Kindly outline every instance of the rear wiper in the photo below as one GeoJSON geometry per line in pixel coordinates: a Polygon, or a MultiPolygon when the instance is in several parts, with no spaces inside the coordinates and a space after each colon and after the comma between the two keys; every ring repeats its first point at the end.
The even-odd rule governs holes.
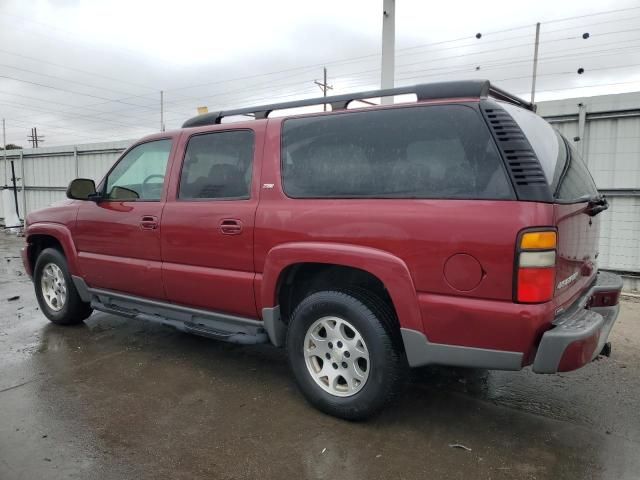
{"type": "Polygon", "coordinates": [[[608,209],[609,208],[609,204],[605,196],[601,194],[595,195],[584,195],[577,200],[580,202],[588,202],[586,213],[591,216],[594,216],[608,209]]]}

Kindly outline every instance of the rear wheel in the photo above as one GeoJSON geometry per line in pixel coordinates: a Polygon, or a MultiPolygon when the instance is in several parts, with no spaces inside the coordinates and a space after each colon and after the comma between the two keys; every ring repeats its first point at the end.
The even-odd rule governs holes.
{"type": "Polygon", "coordinates": [[[90,305],[81,300],[70,275],[64,255],[55,248],[47,248],[41,252],[37,259],[34,270],[34,283],[36,295],[40,308],[48,319],[55,324],[64,325],[77,324],[88,318],[92,311],[90,305]]]}
{"type": "Polygon", "coordinates": [[[358,295],[357,292],[322,291],[311,294],[300,303],[293,313],[287,335],[287,346],[290,364],[299,387],[308,401],[323,412],[345,419],[356,420],[368,418],[382,409],[394,396],[401,386],[406,367],[401,349],[394,339],[395,322],[389,309],[381,308],[381,304],[367,295],[358,295]]]}

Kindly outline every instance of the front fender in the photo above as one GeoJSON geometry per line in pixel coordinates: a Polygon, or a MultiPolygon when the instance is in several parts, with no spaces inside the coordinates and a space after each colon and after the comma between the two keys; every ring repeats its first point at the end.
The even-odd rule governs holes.
{"type": "MultiPolygon", "coordinates": [[[[31,243],[30,238],[36,235],[46,235],[54,238],[59,242],[63,249],[64,254],[66,258],[69,270],[72,275],[79,275],[79,268],[77,262],[77,251],[70,231],[65,225],[51,222],[40,222],[29,225],[25,234],[27,244],[31,243]]],[[[35,266],[31,264],[31,269],[35,266]]]]}
{"type": "Polygon", "coordinates": [[[277,296],[277,288],[279,280],[284,270],[289,266],[300,263],[317,263],[332,264],[356,268],[367,272],[378,278],[385,286],[393,302],[401,327],[422,331],[422,320],[416,292],[411,275],[405,263],[399,258],[385,251],[369,247],[335,243],[315,242],[294,242],[276,246],[268,252],[265,262],[260,290],[261,308],[275,307],[278,303],[277,296]]]}

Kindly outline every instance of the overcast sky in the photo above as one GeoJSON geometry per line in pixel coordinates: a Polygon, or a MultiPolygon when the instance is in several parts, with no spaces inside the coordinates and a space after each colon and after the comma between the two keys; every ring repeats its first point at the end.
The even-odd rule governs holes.
{"type": "MultiPolygon", "coordinates": [[[[205,104],[211,110],[321,95],[313,81],[321,78],[324,64],[336,94],[379,87],[382,0],[269,1],[141,0],[0,0],[0,116],[7,119],[7,142],[28,147],[27,136],[34,125],[45,138],[44,146],[137,138],[160,129],[159,90],[165,90],[165,122],[168,129],[176,128],[205,104]]],[[[488,78],[504,88],[529,98],[535,23],[542,22],[537,100],[597,95],[640,90],[640,6],[636,0],[524,1],[440,1],[396,0],[396,85],[465,78],[488,78]]]]}

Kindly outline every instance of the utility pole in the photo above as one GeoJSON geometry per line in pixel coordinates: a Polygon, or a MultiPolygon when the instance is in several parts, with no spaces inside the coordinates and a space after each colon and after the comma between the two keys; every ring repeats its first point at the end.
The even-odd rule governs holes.
{"type": "Polygon", "coordinates": [[[2,122],[3,146],[4,166],[4,185],[7,186],[7,160],[6,155],[7,157],[6,146],[7,146],[6,141],[5,119],[3,117],[2,122]]]}
{"type": "Polygon", "coordinates": [[[532,84],[531,93],[531,104],[534,104],[537,72],[538,58],[539,41],[540,31],[540,21],[536,25],[536,29],[535,42],[533,64],[532,84]]]}
{"type": "Polygon", "coordinates": [[[44,136],[40,135],[37,134],[37,129],[38,128],[34,127],[31,129],[31,133],[32,134],[27,137],[28,141],[32,143],[32,148],[38,148],[40,142],[44,142],[44,136]]]}
{"type": "Polygon", "coordinates": [[[161,89],[160,94],[160,131],[163,132],[165,131],[164,116],[164,93],[161,89]]]}
{"type": "MultiPolygon", "coordinates": [[[[383,0],[382,39],[381,76],[381,88],[385,89],[394,88],[395,57],[395,0],[383,0]]],[[[382,104],[393,104],[393,97],[384,97],[380,100],[382,104]]]]}
{"type": "MultiPolygon", "coordinates": [[[[323,92],[323,97],[327,98],[327,90],[332,90],[333,86],[329,85],[327,82],[327,68],[323,66],[323,82],[320,82],[314,79],[314,83],[320,87],[320,88],[323,92]]],[[[327,110],[327,106],[326,102],[323,106],[323,110],[325,111],[327,110]]]]}

